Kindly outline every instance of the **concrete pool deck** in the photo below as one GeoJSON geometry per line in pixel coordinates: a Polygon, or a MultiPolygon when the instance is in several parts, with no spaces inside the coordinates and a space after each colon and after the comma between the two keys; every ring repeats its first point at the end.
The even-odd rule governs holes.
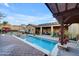
{"type": "MultiPolygon", "coordinates": [[[[0,35],[0,56],[44,56],[45,54],[44,53],[40,51],[25,43],[10,35],[6,35],[4,36],[0,35]]],[[[79,48],[76,43],[77,42],[73,42],[71,41],[68,43],[68,47],[70,47],[70,51],[66,51],[62,50],[59,49],[57,55],[58,56],[79,56],[79,48]]],[[[45,35],[42,37],[47,37],[49,36],[45,36],[45,35]]]]}
{"type": "MultiPolygon", "coordinates": [[[[69,51],[65,51],[65,50],[58,49],[57,56],[79,56],[79,42],[77,46],[77,42],[75,41],[69,40],[71,41],[67,44],[68,46],[69,48],[70,46],[69,51]]],[[[36,35],[36,36],[49,39],[50,40],[54,40],[58,41],[58,38],[54,37],[54,38],[48,35],[36,35]]]]}
{"type": "Polygon", "coordinates": [[[36,36],[44,38],[51,40],[59,41],[58,40],[60,39],[57,37],[52,37],[49,35],[36,35],[36,36]]]}
{"type": "Polygon", "coordinates": [[[45,54],[43,52],[39,51],[31,46],[30,46],[27,44],[17,39],[10,35],[1,36],[0,34],[0,56],[44,56],[45,54]]]}
{"type": "MultiPolygon", "coordinates": [[[[67,47],[71,47],[68,49],[71,51],[66,51],[59,49],[57,55],[58,56],[79,56],[79,41],[77,46],[77,42],[75,41],[69,40],[71,41],[67,44],[69,46],[67,47]]],[[[48,35],[37,35],[35,36],[46,38],[51,40],[55,40],[58,41],[58,38],[55,38],[54,36],[54,38],[48,35]]]]}

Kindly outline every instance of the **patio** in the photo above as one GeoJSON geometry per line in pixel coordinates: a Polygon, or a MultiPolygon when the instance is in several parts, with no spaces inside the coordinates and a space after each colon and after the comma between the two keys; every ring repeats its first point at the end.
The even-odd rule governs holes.
{"type": "MultiPolygon", "coordinates": [[[[0,35],[0,55],[3,56],[44,56],[45,54],[44,53],[40,51],[25,43],[10,35],[6,35],[4,36],[0,35]]],[[[64,28],[65,26],[69,26],[74,23],[79,23],[79,4],[77,3],[72,3],[74,4],[68,3],[70,4],[66,3],[68,4],[64,3],[60,4],[56,3],[46,3],[46,6],[49,8],[53,15],[58,21],[61,25],[61,38],[60,38],[63,42],[64,36],[64,28]]],[[[70,40],[68,44],[67,44],[69,48],[69,51],[62,50],[58,49],[57,57],[58,56],[79,56],[79,48],[76,41],[72,41],[70,40]]],[[[57,39],[55,38],[53,38],[49,36],[41,35],[42,36],[37,35],[40,37],[49,38],[53,40],[54,39],[56,39],[57,41],[58,37],[57,39]]],[[[41,34],[42,32],[42,27],[40,32],[41,34]]],[[[46,29],[45,27],[44,29],[46,29]]]]}
{"type": "MultiPolygon", "coordinates": [[[[44,56],[45,54],[40,51],[36,49],[31,46],[29,46],[29,45],[25,43],[10,35],[1,36],[0,34],[0,56],[44,56]],[[6,39],[5,40],[5,38],[6,38],[6,39]]],[[[68,43],[68,47],[70,47],[69,50],[70,51],[60,50],[59,48],[57,55],[58,56],[79,56],[79,47],[77,47],[78,45],[77,46],[76,41],[71,41],[68,43]]],[[[41,35],[38,37],[49,38],[53,40],[53,38],[49,36],[45,35],[47,36],[43,35],[41,35]]]]}
{"type": "Polygon", "coordinates": [[[65,26],[69,26],[74,23],[79,23],[79,3],[46,3],[46,5],[53,15],[58,21],[61,25],[61,32],[60,30],[61,34],[61,38],[60,38],[63,42],[64,36],[64,28],[65,26]]]}
{"type": "MultiPolygon", "coordinates": [[[[61,35],[60,38],[61,42],[59,42],[63,45],[62,43],[64,39],[64,35],[65,37],[64,32],[64,27],[66,26],[70,26],[70,25],[75,23],[79,23],[79,3],[46,3],[46,5],[53,15],[58,21],[61,25],[61,32],[60,30],[61,35]]],[[[63,56],[64,55],[70,56],[68,55],[74,56],[78,56],[79,54],[79,50],[77,45],[77,41],[76,43],[71,43],[73,44],[70,43],[67,45],[71,47],[70,52],[71,53],[67,52],[65,53],[62,49],[62,53],[60,50],[59,53],[61,54],[58,54],[63,56]],[[75,45],[75,46],[74,47],[74,45],[75,45]]],[[[79,39],[79,38],[77,39],[78,41],[79,39]]],[[[69,36],[68,34],[67,36],[69,36]]],[[[74,28],[75,28],[75,27],[74,26],[74,28]]],[[[77,37],[77,36],[76,35],[76,37],[77,37]]],[[[78,43],[79,45],[79,42],[78,43]]]]}
{"type": "Polygon", "coordinates": [[[79,47],[76,42],[77,41],[71,41],[68,43],[69,51],[59,50],[57,55],[60,56],[79,56],[79,47]]]}
{"type": "Polygon", "coordinates": [[[10,35],[1,36],[0,34],[0,56],[44,56],[45,54],[40,51],[39,51],[31,46],[30,46],[27,44],[17,39],[10,35]]]}

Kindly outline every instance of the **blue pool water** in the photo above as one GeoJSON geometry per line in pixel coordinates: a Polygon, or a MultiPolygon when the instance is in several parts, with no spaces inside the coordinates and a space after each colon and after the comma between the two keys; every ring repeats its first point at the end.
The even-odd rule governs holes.
{"type": "Polygon", "coordinates": [[[43,47],[41,48],[45,49],[49,51],[53,51],[52,50],[57,43],[56,41],[50,41],[44,38],[37,37],[31,36],[26,36],[25,39],[27,41],[38,46],[43,47]]]}

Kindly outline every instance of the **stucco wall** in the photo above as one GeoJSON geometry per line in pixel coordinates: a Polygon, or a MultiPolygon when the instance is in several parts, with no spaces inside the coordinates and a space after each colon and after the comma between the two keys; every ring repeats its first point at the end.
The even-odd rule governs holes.
{"type": "Polygon", "coordinates": [[[24,30],[24,28],[23,27],[18,25],[13,25],[7,24],[5,25],[0,25],[0,29],[2,29],[4,27],[9,27],[11,31],[12,30],[24,30]]]}
{"type": "Polygon", "coordinates": [[[79,24],[77,23],[70,25],[68,29],[69,32],[72,37],[72,38],[77,36],[79,33],[79,24]]]}
{"type": "Polygon", "coordinates": [[[35,34],[35,27],[31,26],[27,26],[26,29],[28,32],[35,34]]]}

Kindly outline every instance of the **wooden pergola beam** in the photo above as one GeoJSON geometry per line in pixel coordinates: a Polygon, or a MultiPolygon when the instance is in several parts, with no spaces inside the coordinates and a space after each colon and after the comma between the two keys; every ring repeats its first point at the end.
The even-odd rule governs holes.
{"type": "MultiPolygon", "coordinates": [[[[73,18],[74,16],[79,15],[79,13],[76,13],[74,12],[75,13],[69,16],[64,21],[65,24],[70,19],[71,20],[71,23],[73,20],[71,20],[70,18],[73,18]]],[[[75,20],[75,19],[74,20],[75,20]]]]}
{"type": "MultiPolygon", "coordinates": [[[[50,13],[54,13],[53,12],[47,3],[44,4],[49,8],[49,10],[52,12],[50,13]]],[[[52,15],[53,15],[54,14],[52,14],[52,15]]]]}
{"type": "Polygon", "coordinates": [[[65,7],[65,11],[67,11],[68,4],[66,2],[65,7]]]}
{"type": "Polygon", "coordinates": [[[75,7],[76,9],[78,6],[78,2],[75,7]]]}
{"type": "Polygon", "coordinates": [[[70,15],[68,14],[73,15],[70,13],[74,13],[72,12],[77,13],[79,12],[79,8],[75,8],[73,9],[69,9],[71,10],[64,11],[60,13],[55,13],[52,15],[57,15],[58,16],[63,15],[64,16],[66,14],[70,15]]]}
{"type": "Polygon", "coordinates": [[[58,11],[58,14],[60,12],[58,6],[58,5],[59,4],[55,3],[57,11],[58,11]]]}
{"type": "MultiPolygon", "coordinates": [[[[62,19],[64,20],[64,23],[66,23],[66,21],[68,21],[70,17],[74,16],[74,15],[79,15],[79,8],[73,9],[64,13],[62,13],[60,14],[60,13],[59,14],[54,14],[54,17],[57,18],[57,20],[59,21],[59,24],[61,22],[62,19]],[[64,19],[63,18],[64,18],[64,19]]],[[[72,22],[72,21],[71,22],[72,22]]]]}

